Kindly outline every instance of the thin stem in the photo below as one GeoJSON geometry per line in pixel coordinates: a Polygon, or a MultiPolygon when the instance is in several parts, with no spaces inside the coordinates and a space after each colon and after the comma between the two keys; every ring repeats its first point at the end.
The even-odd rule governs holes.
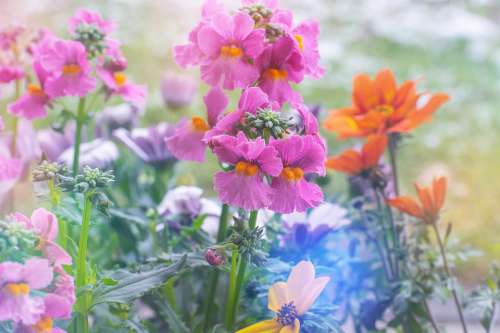
{"type": "MultiPolygon", "coordinates": [[[[82,223],[80,234],[78,253],[77,260],[76,281],[76,285],[78,289],[85,287],[87,283],[87,274],[86,270],[87,266],[87,254],[88,240],[90,228],[90,222],[92,207],[92,202],[91,198],[92,194],[86,193],[84,198],[84,205],[82,223]]],[[[78,330],[79,333],[89,333],[88,315],[89,301],[89,296],[87,292],[82,292],[78,295],[77,304],[77,308],[80,313],[77,324],[78,330]]]]}
{"type": "Polygon", "coordinates": [[[81,97],[79,100],[77,112],[76,123],[75,140],[74,144],[73,165],[72,167],[73,175],[77,175],[79,167],[80,143],[81,145],[82,128],[85,121],[85,97],[81,97]]]}
{"type": "MultiPolygon", "coordinates": [[[[11,146],[12,156],[14,157],[16,156],[18,129],[18,117],[14,115],[13,119],[12,128],[12,141],[11,146]]],[[[16,80],[15,83],[15,95],[14,100],[16,100],[20,97],[21,91],[21,80],[16,80]]]]}
{"type": "MultiPolygon", "coordinates": [[[[440,236],[439,231],[436,224],[434,222],[432,225],[437,239],[440,251],[442,257],[445,270],[448,278],[451,279],[451,271],[450,271],[445,250],[444,245],[440,236]]],[[[454,300],[460,319],[460,320],[464,333],[468,332],[463,313],[458,296],[456,290],[455,285],[453,285],[451,289],[454,300]]]]}
{"type": "MultiPolygon", "coordinates": [[[[391,249],[388,240],[386,232],[387,226],[386,228],[385,217],[383,216],[381,220],[382,221],[383,229],[383,236],[384,246],[386,250],[387,254],[387,259],[391,272],[391,277],[395,277],[396,275],[394,266],[391,257],[391,249]]],[[[383,211],[383,209],[380,198],[378,194],[377,188],[373,188],[373,191],[375,196],[377,207],[377,211],[385,215],[383,211]]]]}
{"type": "Polygon", "coordinates": [[[390,135],[389,138],[389,146],[388,148],[391,167],[391,171],[393,179],[394,185],[394,191],[396,196],[399,196],[399,181],[398,177],[397,158],[397,142],[394,136],[390,135]]]}
{"type": "Polygon", "coordinates": [[[234,310],[233,301],[235,293],[237,277],[237,273],[238,259],[239,256],[237,247],[235,247],[232,252],[231,261],[231,268],[229,280],[229,288],[227,298],[226,306],[226,310],[225,325],[228,330],[231,331],[234,324],[234,310]]]}
{"type": "MultiPolygon", "coordinates": [[[[58,218],[58,243],[63,249],[67,250],[67,227],[65,222],[62,218],[58,218]]],[[[59,205],[60,201],[60,193],[57,187],[55,186],[54,179],[48,179],[49,194],[52,208],[55,209],[59,205]]]]}
{"type": "MultiPolygon", "coordinates": [[[[219,271],[215,266],[211,272],[208,293],[207,297],[205,301],[205,309],[204,330],[208,331],[212,322],[213,313],[214,307],[212,306],[216,293],[218,283],[219,275],[219,271]]],[[[219,227],[217,237],[217,243],[223,242],[226,236],[228,224],[229,208],[228,204],[223,204],[222,207],[219,220],[219,227]]]]}
{"type": "Polygon", "coordinates": [[[174,311],[177,311],[177,307],[176,296],[174,290],[174,288],[175,278],[171,278],[165,283],[164,288],[165,295],[167,299],[167,300],[174,311]]]}
{"type": "Polygon", "coordinates": [[[495,302],[493,302],[492,307],[492,312],[490,324],[488,329],[487,333],[493,333],[492,329],[495,327],[496,318],[497,314],[497,303],[495,302]]]}
{"type": "Polygon", "coordinates": [[[256,228],[256,224],[258,213],[258,211],[253,211],[250,213],[249,222],[249,226],[251,230],[256,228]]]}
{"type": "Polygon", "coordinates": [[[389,220],[392,237],[393,238],[394,252],[395,275],[396,279],[400,278],[399,277],[400,269],[399,264],[399,260],[398,251],[399,253],[401,247],[400,242],[400,236],[397,232],[395,225],[395,222],[391,207],[388,204],[388,199],[382,189],[380,193],[384,201],[385,207],[389,220]]]}
{"type": "Polygon", "coordinates": [[[435,332],[436,333],[440,333],[439,329],[430,309],[429,305],[426,299],[424,297],[423,303],[428,316],[428,318],[435,332]]]}

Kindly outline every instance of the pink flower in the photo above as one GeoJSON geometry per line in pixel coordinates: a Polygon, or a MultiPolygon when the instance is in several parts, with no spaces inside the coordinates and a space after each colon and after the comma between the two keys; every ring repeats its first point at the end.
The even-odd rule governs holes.
{"type": "Polygon", "coordinates": [[[302,98],[299,93],[295,92],[291,87],[290,82],[299,83],[303,80],[304,74],[304,63],[303,58],[294,39],[289,36],[282,36],[279,40],[267,47],[257,60],[257,65],[261,70],[261,76],[259,80],[259,87],[269,95],[270,100],[278,102],[281,105],[287,102],[301,102],[302,98]]]}
{"type": "Polygon", "coordinates": [[[278,0],[242,0],[242,3],[244,6],[261,5],[270,9],[274,9],[277,8],[278,4],[278,0]]]}
{"type": "Polygon", "coordinates": [[[73,96],[84,96],[94,89],[96,83],[95,79],[90,76],[91,72],[91,68],[87,58],[87,54],[84,46],[80,42],[50,38],[46,38],[41,42],[36,60],[39,61],[44,70],[52,74],[45,82],[45,90],[50,97],[73,96]]]}
{"type": "Polygon", "coordinates": [[[5,129],[5,125],[3,119],[3,118],[0,114],[0,131],[3,131],[5,129]]]}
{"type": "Polygon", "coordinates": [[[254,29],[254,20],[246,13],[238,12],[232,16],[222,13],[216,14],[211,23],[203,26],[197,34],[198,44],[202,54],[201,67],[201,75],[203,80],[207,83],[213,86],[221,85],[225,89],[243,88],[249,86],[257,80],[259,75],[259,71],[252,63],[262,52],[264,44],[265,32],[263,29],[254,29]]]}
{"type": "Polygon", "coordinates": [[[44,302],[42,298],[38,297],[30,297],[30,290],[40,290],[46,288],[51,282],[53,278],[53,272],[49,265],[49,262],[45,259],[34,258],[26,261],[24,265],[19,263],[11,262],[6,262],[0,263],[0,321],[11,320],[16,323],[21,323],[25,325],[35,325],[44,312],[44,302]]]}
{"type": "Polygon", "coordinates": [[[33,61],[33,67],[38,80],[39,84],[30,83],[27,88],[27,92],[18,100],[8,105],[8,112],[17,116],[21,116],[28,120],[45,117],[47,113],[46,107],[51,103],[51,99],[45,91],[45,82],[49,74],[43,68],[38,61],[33,61]]]}
{"type": "Polygon", "coordinates": [[[72,305],[64,298],[54,294],[48,294],[43,298],[44,306],[44,311],[39,320],[34,325],[28,325],[20,324],[15,328],[14,333],[64,333],[67,331],[53,326],[54,324],[54,319],[67,319],[71,317],[72,305]]]}
{"type": "Polygon", "coordinates": [[[219,88],[214,88],[203,98],[207,109],[207,121],[201,117],[195,116],[189,121],[185,119],[181,120],[176,127],[174,133],[170,136],[166,138],[166,143],[167,147],[174,156],[179,159],[184,160],[203,162],[205,158],[206,143],[203,140],[207,131],[215,126],[220,116],[228,104],[228,100],[223,91],[219,88]]]}
{"type": "Polygon", "coordinates": [[[24,76],[24,71],[21,67],[17,66],[9,65],[1,65],[0,63],[0,83],[9,83],[16,80],[22,79],[24,76]]]}
{"type": "Polygon", "coordinates": [[[39,145],[41,150],[50,161],[56,162],[62,153],[67,149],[73,145],[75,128],[74,123],[73,123],[67,125],[64,129],[63,134],[50,128],[38,130],[36,139],[39,145]]]}
{"type": "Polygon", "coordinates": [[[295,211],[301,212],[309,208],[319,205],[323,200],[323,194],[319,186],[309,181],[305,177],[307,173],[324,174],[325,169],[324,165],[326,157],[324,147],[319,143],[315,137],[310,135],[302,136],[295,135],[288,138],[271,142],[271,144],[276,150],[283,163],[283,168],[279,176],[273,179],[271,185],[273,192],[270,209],[280,213],[291,213],[295,211]]]}
{"type": "Polygon", "coordinates": [[[318,46],[318,39],[320,30],[318,21],[313,20],[306,20],[293,29],[291,33],[295,39],[298,47],[304,58],[305,73],[310,75],[314,78],[318,79],[324,75],[325,69],[319,64],[320,56],[318,46]]]}
{"type": "Polygon", "coordinates": [[[22,164],[21,160],[0,155],[0,182],[10,181],[17,178],[21,175],[22,169],[22,164]]]}
{"type": "Polygon", "coordinates": [[[106,39],[106,47],[105,51],[103,55],[99,57],[99,68],[107,70],[113,72],[120,72],[125,70],[128,66],[128,61],[124,56],[120,48],[120,42],[116,40],[112,39],[106,39]]]}
{"type": "Polygon", "coordinates": [[[142,85],[138,85],[130,82],[127,77],[123,72],[116,72],[100,69],[98,69],[97,73],[105,85],[108,89],[110,94],[114,95],[118,95],[122,97],[125,101],[137,104],[142,104],[146,97],[146,87],[142,85]]]}
{"type": "Polygon", "coordinates": [[[219,196],[220,200],[225,203],[248,210],[254,210],[266,207],[270,204],[272,195],[272,190],[263,180],[263,175],[278,176],[282,169],[282,164],[274,147],[266,145],[263,139],[258,139],[254,141],[249,141],[241,131],[236,137],[225,135],[218,136],[212,140],[212,149],[222,163],[226,163],[234,166],[234,170],[226,172],[218,172],[214,177],[214,187],[219,196]]]}
{"type": "Polygon", "coordinates": [[[66,299],[71,306],[75,303],[76,300],[74,278],[71,275],[67,274],[64,270],[60,268],[56,268],[58,275],[55,282],[55,288],[53,292],[54,294],[66,299]]]}
{"type": "Polygon", "coordinates": [[[188,76],[184,76],[178,75],[171,73],[165,73],[161,82],[161,90],[162,96],[164,101],[167,106],[174,109],[181,108],[187,106],[191,104],[197,92],[199,86],[197,81],[188,76]]]}
{"type": "Polygon", "coordinates": [[[115,28],[115,22],[111,21],[105,20],[101,17],[99,13],[92,11],[84,9],[79,9],[74,16],[70,18],[69,25],[69,32],[73,34],[77,31],[78,27],[82,25],[94,26],[96,28],[104,35],[111,33],[115,28]]]}

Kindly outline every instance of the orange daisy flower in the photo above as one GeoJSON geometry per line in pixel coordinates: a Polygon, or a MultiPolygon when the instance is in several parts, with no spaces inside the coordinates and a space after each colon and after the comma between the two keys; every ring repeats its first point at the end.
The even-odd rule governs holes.
{"type": "Polygon", "coordinates": [[[409,80],[398,87],[393,74],[389,69],[382,69],[373,81],[367,74],[356,75],[353,82],[352,106],[335,110],[330,113],[324,125],[327,130],[337,133],[340,139],[386,133],[407,133],[427,121],[431,120],[433,113],[444,103],[449,100],[449,96],[443,93],[432,94],[426,104],[418,107],[417,103],[423,95],[416,92],[416,82],[409,80]]]}
{"type": "Polygon", "coordinates": [[[356,175],[372,169],[378,166],[379,161],[386,149],[388,141],[387,137],[384,135],[375,135],[369,137],[360,152],[353,149],[346,150],[337,156],[329,157],[326,162],[326,167],[334,170],[352,175],[356,175]]]}
{"type": "Polygon", "coordinates": [[[446,194],[447,186],[447,179],[444,177],[440,177],[432,181],[432,186],[426,187],[422,187],[415,183],[416,190],[420,204],[413,198],[406,196],[401,196],[388,200],[388,204],[407,214],[415,217],[421,220],[426,224],[435,224],[438,220],[440,211],[442,208],[446,194]]]}

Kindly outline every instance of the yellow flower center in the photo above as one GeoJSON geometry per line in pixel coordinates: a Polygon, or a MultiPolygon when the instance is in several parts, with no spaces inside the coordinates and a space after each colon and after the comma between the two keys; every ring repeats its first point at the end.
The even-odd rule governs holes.
{"type": "Polygon", "coordinates": [[[264,76],[269,79],[276,80],[283,80],[287,78],[288,74],[286,70],[282,70],[271,68],[268,69],[264,71],[264,76]]]}
{"type": "Polygon", "coordinates": [[[303,36],[299,34],[295,34],[294,36],[296,40],[298,43],[299,48],[302,52],[303,50],[303,46],[304,48],[303,41],[303,36]]]}
{"type": "Polygon", "coordinates": [[[233,58],[237,58],[242,56],[243,54],[243,50],[240,48],[236,46],[232,45],[223,45],[220,50],[220,54],[225,57],[233,58]]]}
{"type": "Polygon", "coordinates": [[[298,181],[304,178],[304,172],[301,168],[297,167],[284,167],[280,175],[283,178],[288,181],[298,181]]]}
{"type": "Polygon", "coordinates": [[[29,284],[21,283],[9,283],[3,288],[13,296],[24,296],[28,294],[29,294],[30,289],[28,285],[29,284]]]}
{"type": "Polygon", "coordinates": [[[117,86],[122,86],[127,82],[127,78],[126,75],[120,72],[117,72],[116,74],[115,72],[113,77],[115,82],[117,86]]]}
{"type": "Polygon", "coordinates": [[[197,116],[193,116],[191,120],[191,124],[193,129],[196,131],[201,132],[205,132],[209,130],[210,128],[206,121],[202,118],[197,116]]]}
{"type": "Polygon", "coordinates": [[[237,174],[241,175],[250,176],[254,176],[258,173],[259,169],[260,168],[256,165],[248,162],[242,161],[240,161],[236,164],[235,169],[237,173],[237,174]]]}
{"type": "Polygon", "coordinates": [[[43,91],[39,85],[35,84],[29,84],[27,88],[30,95],[39,96],[43,96],[45,95],[43,91]]]}
{"type": "Polygon", "coordinates": [[[81,71],[81,69],[79,65],[74,64],[70,64],[68,65],[64,65],[63,68],[63,73],[66,75],[76,75],[80,73],[81,71]]]}
{"type": "Polygon", "coordinates": [[[394,110],[394,109],[391,105],[383,104],[384,105],[380,105],[375,108],[375,111],[384,114],[385,116],[389,116],[393,114],[394,110]]]}
{"type": "Polygon", "coordinates": [[[53,320],[49,317],[45,317],[41,319],[33,326],[33,328],[36,333],[48,333],[52,332],[53,324],[53,320]]]}

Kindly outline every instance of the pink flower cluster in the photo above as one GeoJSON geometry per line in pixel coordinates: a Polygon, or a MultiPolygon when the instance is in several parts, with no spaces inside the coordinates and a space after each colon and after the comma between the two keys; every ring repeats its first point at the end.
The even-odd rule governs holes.
{"type": "Polygon", "coordinates": [[[69,29],[73,39],[67,40],[48,34],[33,47],[33,57],[32,66],[36,80],[29,84],[24,95],[9,105],[8,109],[11,114],[29,119],[41,118],[47,116],[47,110],[57,98],[72,96],[83,97],[95,91],[99,79],[108,98],[113,95],[121,96],[125,101],[133,103],[142,103],[146,95],[146,87],[131,83],[123,72],[127,67],[127,62],[120,49],[120,43],[106,36],[114,29],[114,23],[103,19],[98,13],[80,9],[70,20],[69,29]],[[80,26],[90,29],[85,36],[90,39],[90,33],[98,34],[98,37],[102,38],[103,49],[102,53],[94,54],[95,49],[89,50],[90,47],[79,40],[76,34],[80,26]]]}
{"type": "Polygon", "coordinates": [[[223,170],[214,176],[214,187],[222,202],[247,210],[267,208],[282,213],[302,211],[320,204],[323,200],[323,194],[319,186],[311,181],[311,175],[324,175],[325,145],[318,132],[318,125],[315,117],[302,102],[302,96],[292,88],[292,84],[300,83],[306,75],[316,78],[320,77],[324,71],[319,62],[318,42],[319,28],[317,21],[308,21],[295,25],[291,11],[278,8],[276,0],[243,0],[242,8],[229,15],[216,0],[206,0],[202,10],[202,20],[190,34],[188,44],[174,46],[174,58],[183,67],[200,65],[202,80],[213,87],[204,98],[207,114],[206,118],[197,116],[189,120],[183,119],[177,126],[173,134],[166,138],[167,147],[179,159],[204,162],[206,147],[210,148],[223,166],[223,170]],[[236,110],[225,114],[229,101],[224,91],[243,88],[236,110]],[[295,124],[289,126],[286,114],[295,114],[295,124]]]}
{"type": "Polygon", "coordinates": [[[44,257],[34,257],[27,260],[23,263],[7,261],[0,263],[0,321],[11,321],[14,325],[14,332],[20,333],[57,332],[66,332],[54,326],[54,320],[71,319],[72,308],[75,301],[75,291],[73,278],[65,272],[62,265],[71,265],[72,261],[70,256],[54,242],[58,232],[58,223],[55,215],[45,209],[41,208],[34,211],[30,219],[18,212],[11,217],[11,223],[19,223],[25,228],[34,232],[39,237],[38,246],[44,257]]]}

